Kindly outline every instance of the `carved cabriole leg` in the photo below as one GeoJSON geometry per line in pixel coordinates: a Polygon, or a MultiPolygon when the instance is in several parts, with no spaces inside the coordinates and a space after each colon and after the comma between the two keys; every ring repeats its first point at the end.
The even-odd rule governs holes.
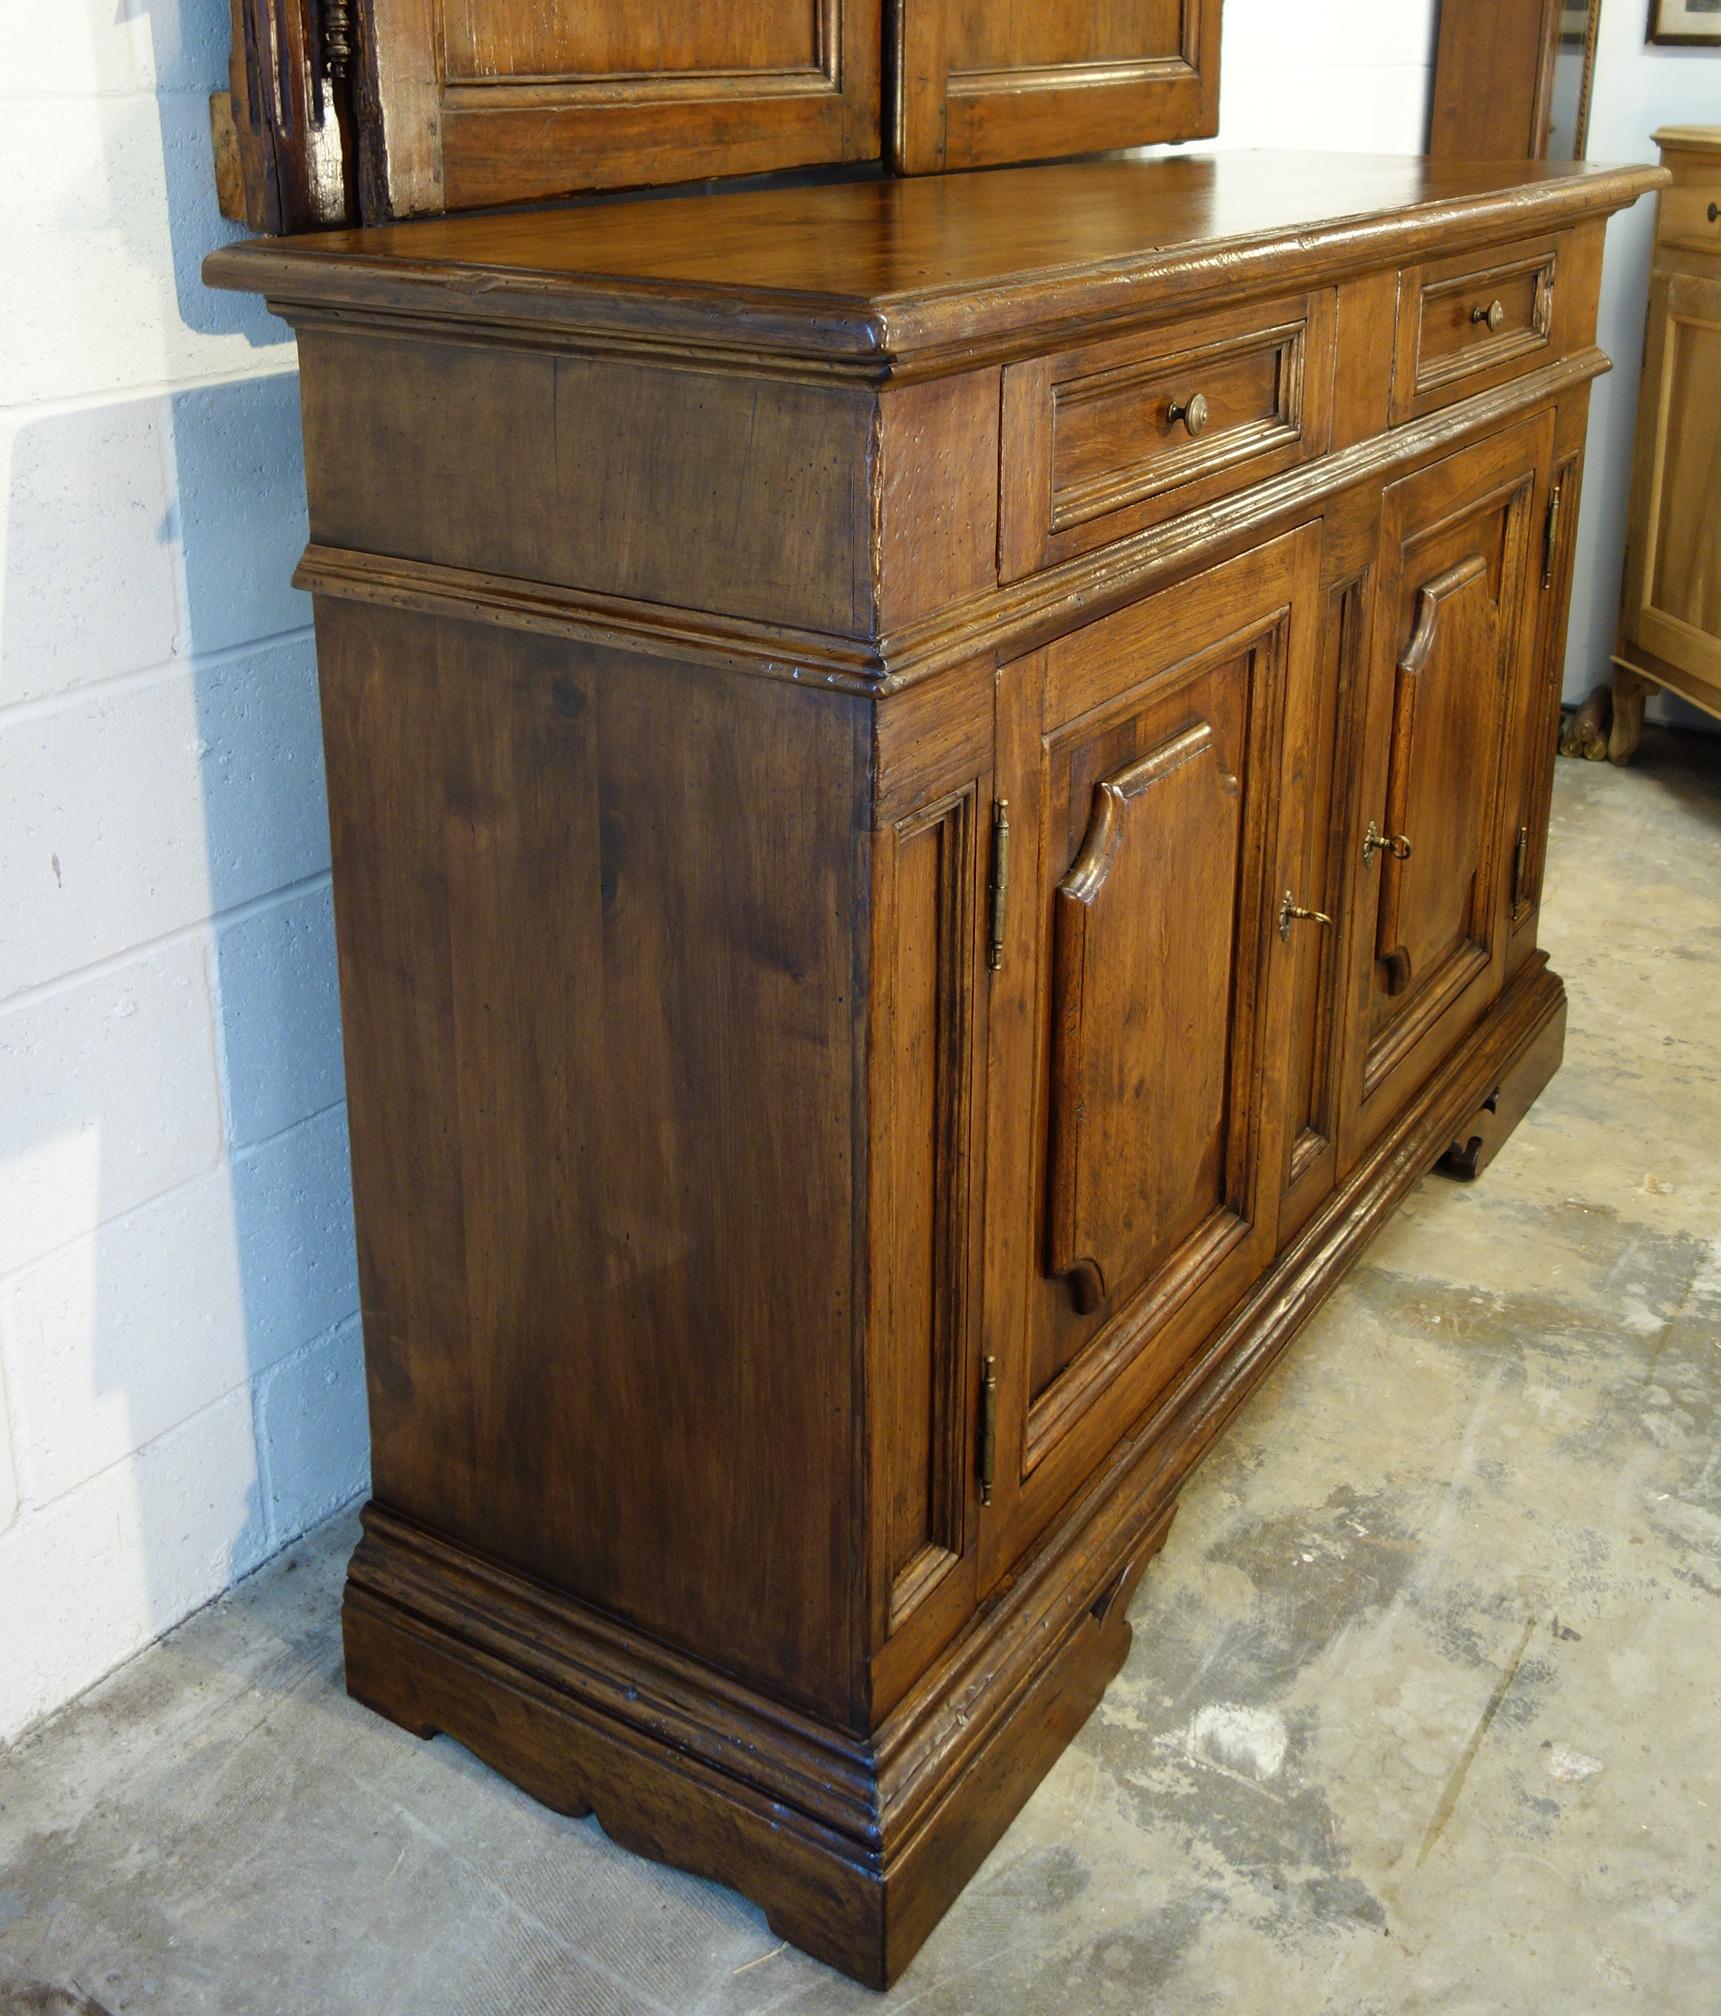
{"type": "Polygon", "coordinates": [[[1616,659],[1612,675],[1612,724],[1608,739],[1607,752],[1610,762],[1623,766],[1631,760],[1640,739],[1645,702],[1648,696],[1660,690],[1656,683],[1616,659]]]}

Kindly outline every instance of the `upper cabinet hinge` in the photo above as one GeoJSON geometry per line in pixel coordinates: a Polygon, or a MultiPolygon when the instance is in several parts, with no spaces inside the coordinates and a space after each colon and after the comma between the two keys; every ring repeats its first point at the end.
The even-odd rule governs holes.
{"type": "Polygon", "coordinates": [[[1563,486],[1563,481],[1556,481],[1549,496],[1545,526],[1544,550],[1542,572],[1542,587],[1547,588],[1552,584],[1557,554],[1563,486]]]}
{"type": "Polygon", "coordinates": [[[988,965],[991,970],[999,970],[1003,966],[1008,900],[1010,853],[1010,828],[1007,799],[994,801],[989,901],[988,965]]]}

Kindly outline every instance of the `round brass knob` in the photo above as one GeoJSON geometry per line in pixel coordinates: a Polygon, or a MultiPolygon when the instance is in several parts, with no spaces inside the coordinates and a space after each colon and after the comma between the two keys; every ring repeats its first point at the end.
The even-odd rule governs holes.
{"type": "Polygon", "coordinates": [[[1491,333],[1497,333],[1502,327],[1506,318],[1506,312],[1501,301],[1496,298],[1485,306],[1479,305],[1472,308],[1471,315],[1472,322],[1478,324],[1485,323],[1491,333]]]}
{"type": "Polygon", "coordinates": [[[1200,435],[1208,425],[1209,407],[1204,395],[1198,392],[1185,401],[1181,402],[1174,400],[1168,403],[1166,417],[1168,426],[1182,420],[1187,432],[1192,438],[1200,435]]]}

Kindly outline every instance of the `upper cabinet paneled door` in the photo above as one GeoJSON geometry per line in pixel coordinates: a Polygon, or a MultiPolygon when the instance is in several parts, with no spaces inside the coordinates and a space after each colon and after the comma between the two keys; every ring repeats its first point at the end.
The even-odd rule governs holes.
{"type": "Polygon", "coordinates": [[[891,162],[903,173],[930,173],[1211,135],[1217,131],[1221,0],[1031,0],[1031,4],[1001,4],[1001,0],[896,0],[897,88],[891,139],[891,162]]]}
{"type": "Polygon", "coordinates": [[[647,7],[628,0],[361,0],[357,40],[361,206],[367,220],[546,198],[570,192],[874,159],[880,152],[881,0],[681,0],[647,7]]]}

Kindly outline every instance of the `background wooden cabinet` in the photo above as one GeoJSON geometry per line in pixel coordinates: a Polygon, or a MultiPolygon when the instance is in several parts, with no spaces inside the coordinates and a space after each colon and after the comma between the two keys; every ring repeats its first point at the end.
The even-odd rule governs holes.
{"type": "Polygon", "coordinates": [[[1676,179],[1659,200],[1656,250],[1649,297],[1619,634],[1615,655],[1611,756],[1626,762],[1636,748],[1646,696],[1661,686],[1714,714],[1721,715],[1721,127],[1664,129],[1655,136],[1676,179]]]}

